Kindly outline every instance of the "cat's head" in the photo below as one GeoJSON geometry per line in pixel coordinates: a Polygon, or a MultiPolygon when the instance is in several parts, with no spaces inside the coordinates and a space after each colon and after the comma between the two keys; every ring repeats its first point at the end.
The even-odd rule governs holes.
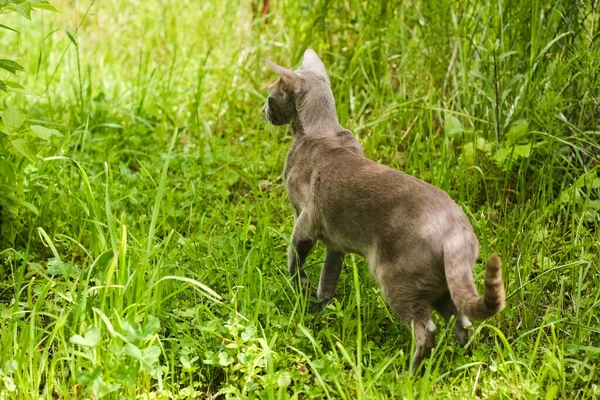
{"type": "Polygon", "coordinates": [[[303,61],[301,67],[295,71],[291,71],[272,62],[267,60],[269,67],[279,75],[279,79],[270,86],[267,100],[263,108],[263,112],[266,119],[275,125],[282,125],[290,123],[302,108],[302,104],[310,94],[321,91],[326,90],[330,92],[330,82],[324,65],[316,53],[311,49],[307,49],[304,54],[303,61]]]}

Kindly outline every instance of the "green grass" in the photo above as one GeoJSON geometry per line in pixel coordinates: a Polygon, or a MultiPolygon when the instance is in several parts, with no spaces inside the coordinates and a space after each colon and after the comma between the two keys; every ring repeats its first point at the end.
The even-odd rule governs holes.
{"type": "MultiPolygon", "coordinates": [[[[15,78],[31,93],[0,94],[0,110],[13,105],[28,113],[28,123],[58,129],[63,135],[37,141],[32,161],[9,148],[0,159],[11,163],[15,178],[1,177],[29,207],[2,208],[0,222],[0,398],[228,398],[506,398],[587,399],[600,397],[600,107],[600,14],[592,2],[566,0],[500,1],[272,1],[269,17],[253,14],[251,1],[56,1],[52,2],[63,14],[34,13],[31,22],[12,15],[0,16],[0,22],[21,32],[0,31],[0,56],[15,59],[27,69],[15,78]],[[309,314],[307,299],[293,292],[287,273],[286,248],[294,221],[280,174],[291,138],[288,128],[275,128],[263,122],[261,108],[273,76],[263,59],[297,67],[304,49],[311,46],[321,55],[329,70],[341,122],[358,136],[367,156],[444,188],[464,208],[480,238],[482,258],[474,270],[481,284],[484,258],[496,251],[503,257],[507,310],[474,328],[470,357],[457,344],[451,329],[437,315],[438,343],[422,377],[410,377],[411,334],[389,311],[362,258],[348,255],[334,303],[321,314],[309,314]]],[[[315,285],[324,253],[319,246],[306,264],[315,285]]],[[[32,141],[32,132],[18,133],[32,141]]]]}

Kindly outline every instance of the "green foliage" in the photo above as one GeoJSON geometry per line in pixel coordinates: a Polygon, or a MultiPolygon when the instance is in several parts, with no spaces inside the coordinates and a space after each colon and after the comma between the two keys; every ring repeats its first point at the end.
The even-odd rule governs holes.
{"type": "Polygon", "coordinates": [[[3,369],[0,369],[0,377],[2,377],[4,388],[7,392],[15,392],[17,388],[15,384],[13,379],[13,375],[18,367],[18,363],[14,360],[11,359],[4,362],[3,369]]]}
{"type": "MultiPolygon", "coordinates": [[[[24,199],[24,183],[19,178],[28,164],[36,165],[39,141],[35,137],[48,141],[52,135],[61,136],[57,129],[49,129],[39,125],[30,125],[26,123],[26,114],[21,111],[14,105],[10,105],[1,112],[2,123],[0,129],[0,235],[6,235],[14,239],[14,230],[19,224],[18,220],[21,210],[26,210],[38,215],[38,208],[24,199]]],[[[25,18],[31,19],[32,10],[40,9],[59,12],[45,0],[1,0],[0,5],[0,15],[15,12],[25,18]]],[[[14,75],[18,72],[24,72],[25,68],[15,61],[8,59],[0,59],[0,69],[14,75]]],[[[19,90],[24,88],[16,82],[0,79],[0,96],[10,90],[19,90]]],[[[0,33],[6,30],[19,34],[18,31],[6,25],[0,24],[0,33]]]]}
{"type": "MultiPolygon", "coordinates": [[[[48,3],[0,0],[1,12],[31,9],[31,19],[0,20],[0,47],[19,67],[3,61],[0,115],[0,201],[3,222],[0,245],[0,398],[211,398],[548,398],[598,398],[599,314],[600,129],[598,111],[600,56],[600,14],[592,3],[561,0],[456,2],[450,0],[270,2],[270,13],[252,12],[252,1],[207,1],[199,7],[189,2],[53,1],[65,14],[39,13],[48,3]],[[421,377],[410,377],[411,334],[390,312],[363,259],[348,256],[334,302],[320,314],[308,314],[310,299],[294,291],[287,276],[286,248],[294,221],[281,176],[290,138],[288,129],[266,126],[260,110],[274,76],[264,62],[265,57],[286,66],[297,66],[306,46],[320,53],[328,69],[341,123],[357,135],[369,157],[444,188],[467,213],[480,240],[482,260],[495,251],[502,255],[508,308],[499,316],[474,326],[469,352],[457,346],[452,329],[436,315],[437,345],[421,377]]],[[[307,272],[315,285],[324,254],[320,246],[308,260],[307,272]]],[[[474,266],[476,283],[482,284],[483,261],[474,266]]]]}
{"type": "MultiPolygon", "coordinates": [[[[159,321],[149,314],[144,324],[144,335],[139,335],[133,331],[129,322],[125,322],[122,328],[123,335],[111,330],[106,340],[111,342],[110,348],[112,352],[107,359],[98,360],[96,350],[102,339],[101,331],[92,325],[83,336],[77,334],[70,337],[70,342],[80,347],[82,352],[89,361],[77,374],[76,381],[86,388],[85,392],[89,392],[96,398],[101,398],[113,392],[126,390],[125,387],[134,392],[138,373],[149,373],[155,376],[160,375],[158,361],[161,351],[159,346],[148,344],[155,336],[159,328],[159,321]]],[[[138,323],[134,322],[139,327],[138,323]]]]}
{"type": "MultiPolygon", "coordinates": [[[[14,12],[27,19],[31,19],[31,15],[32,11],[37,9],[57,12],[59,11],[45,0],[2,0],[0,3],[0,15],[14,12]]],[[[0,59],[0,68],[14,75],[18,72],[24,72],[26,69],[14,60],[6,59],[0,59]]],[[[0,91],[8,91],[8,84],[5,80],[0,80],[0,91]]],[[[19,32],[9,26],[0,23],[0,29],[2,29],[14,32],[18,34],[19,32]]]]}

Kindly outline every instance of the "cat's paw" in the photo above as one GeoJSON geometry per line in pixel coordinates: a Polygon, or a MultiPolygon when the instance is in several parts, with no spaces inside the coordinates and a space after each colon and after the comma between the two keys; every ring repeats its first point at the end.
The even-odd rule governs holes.
{"type": "Polygon", "coordinates": [[[316,297],[316,292],[311,299],[310,310],[311,313],[317,313],[323,311],[331,301],[331,299],[327,300],[328,299],[320,299],[316,297]]]}

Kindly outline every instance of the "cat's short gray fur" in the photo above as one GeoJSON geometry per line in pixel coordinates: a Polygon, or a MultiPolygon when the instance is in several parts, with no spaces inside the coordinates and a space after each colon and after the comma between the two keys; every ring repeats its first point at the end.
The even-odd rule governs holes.
{"type": "Polygon", "coordinates": [[[312,49],[305,51],[302,66],[294,72],[268,61],[269,66],[281,77],[269,88],[269,95],[263,110],[266,118],[275,125],[291,124],[294,140],[287,156],[284,175],[289,199],[296,210],[296,219],[288,255],[289,273],[306,284],[307,277],[302,268],[308,254],[318,239],[325,244],[327,251],[316,296],[324,301],[320,303],[323,307],[333,298],[345,254],[351,252],[364,256],[389,305],[408,326],[414,325],[416,348],[411,371],[416,371],[423,359],[429,355],[434,345],[434,334],[436,327],[431,318],[430,309],[434,308],[447,320],[452,316],[456,317],[455,331],[461,345],[467,344],[469,318],[484,319],[497,313],[505,307],[500,257],[493,255],[487,261],[484,296],[478,296],[472,273],[479,251],[478,241],[464,212],[444,191],[413,177],[365,158],[361,147],[351,132],[340,126],[336,114],[335,103],[325,66],[312,49]]]}

